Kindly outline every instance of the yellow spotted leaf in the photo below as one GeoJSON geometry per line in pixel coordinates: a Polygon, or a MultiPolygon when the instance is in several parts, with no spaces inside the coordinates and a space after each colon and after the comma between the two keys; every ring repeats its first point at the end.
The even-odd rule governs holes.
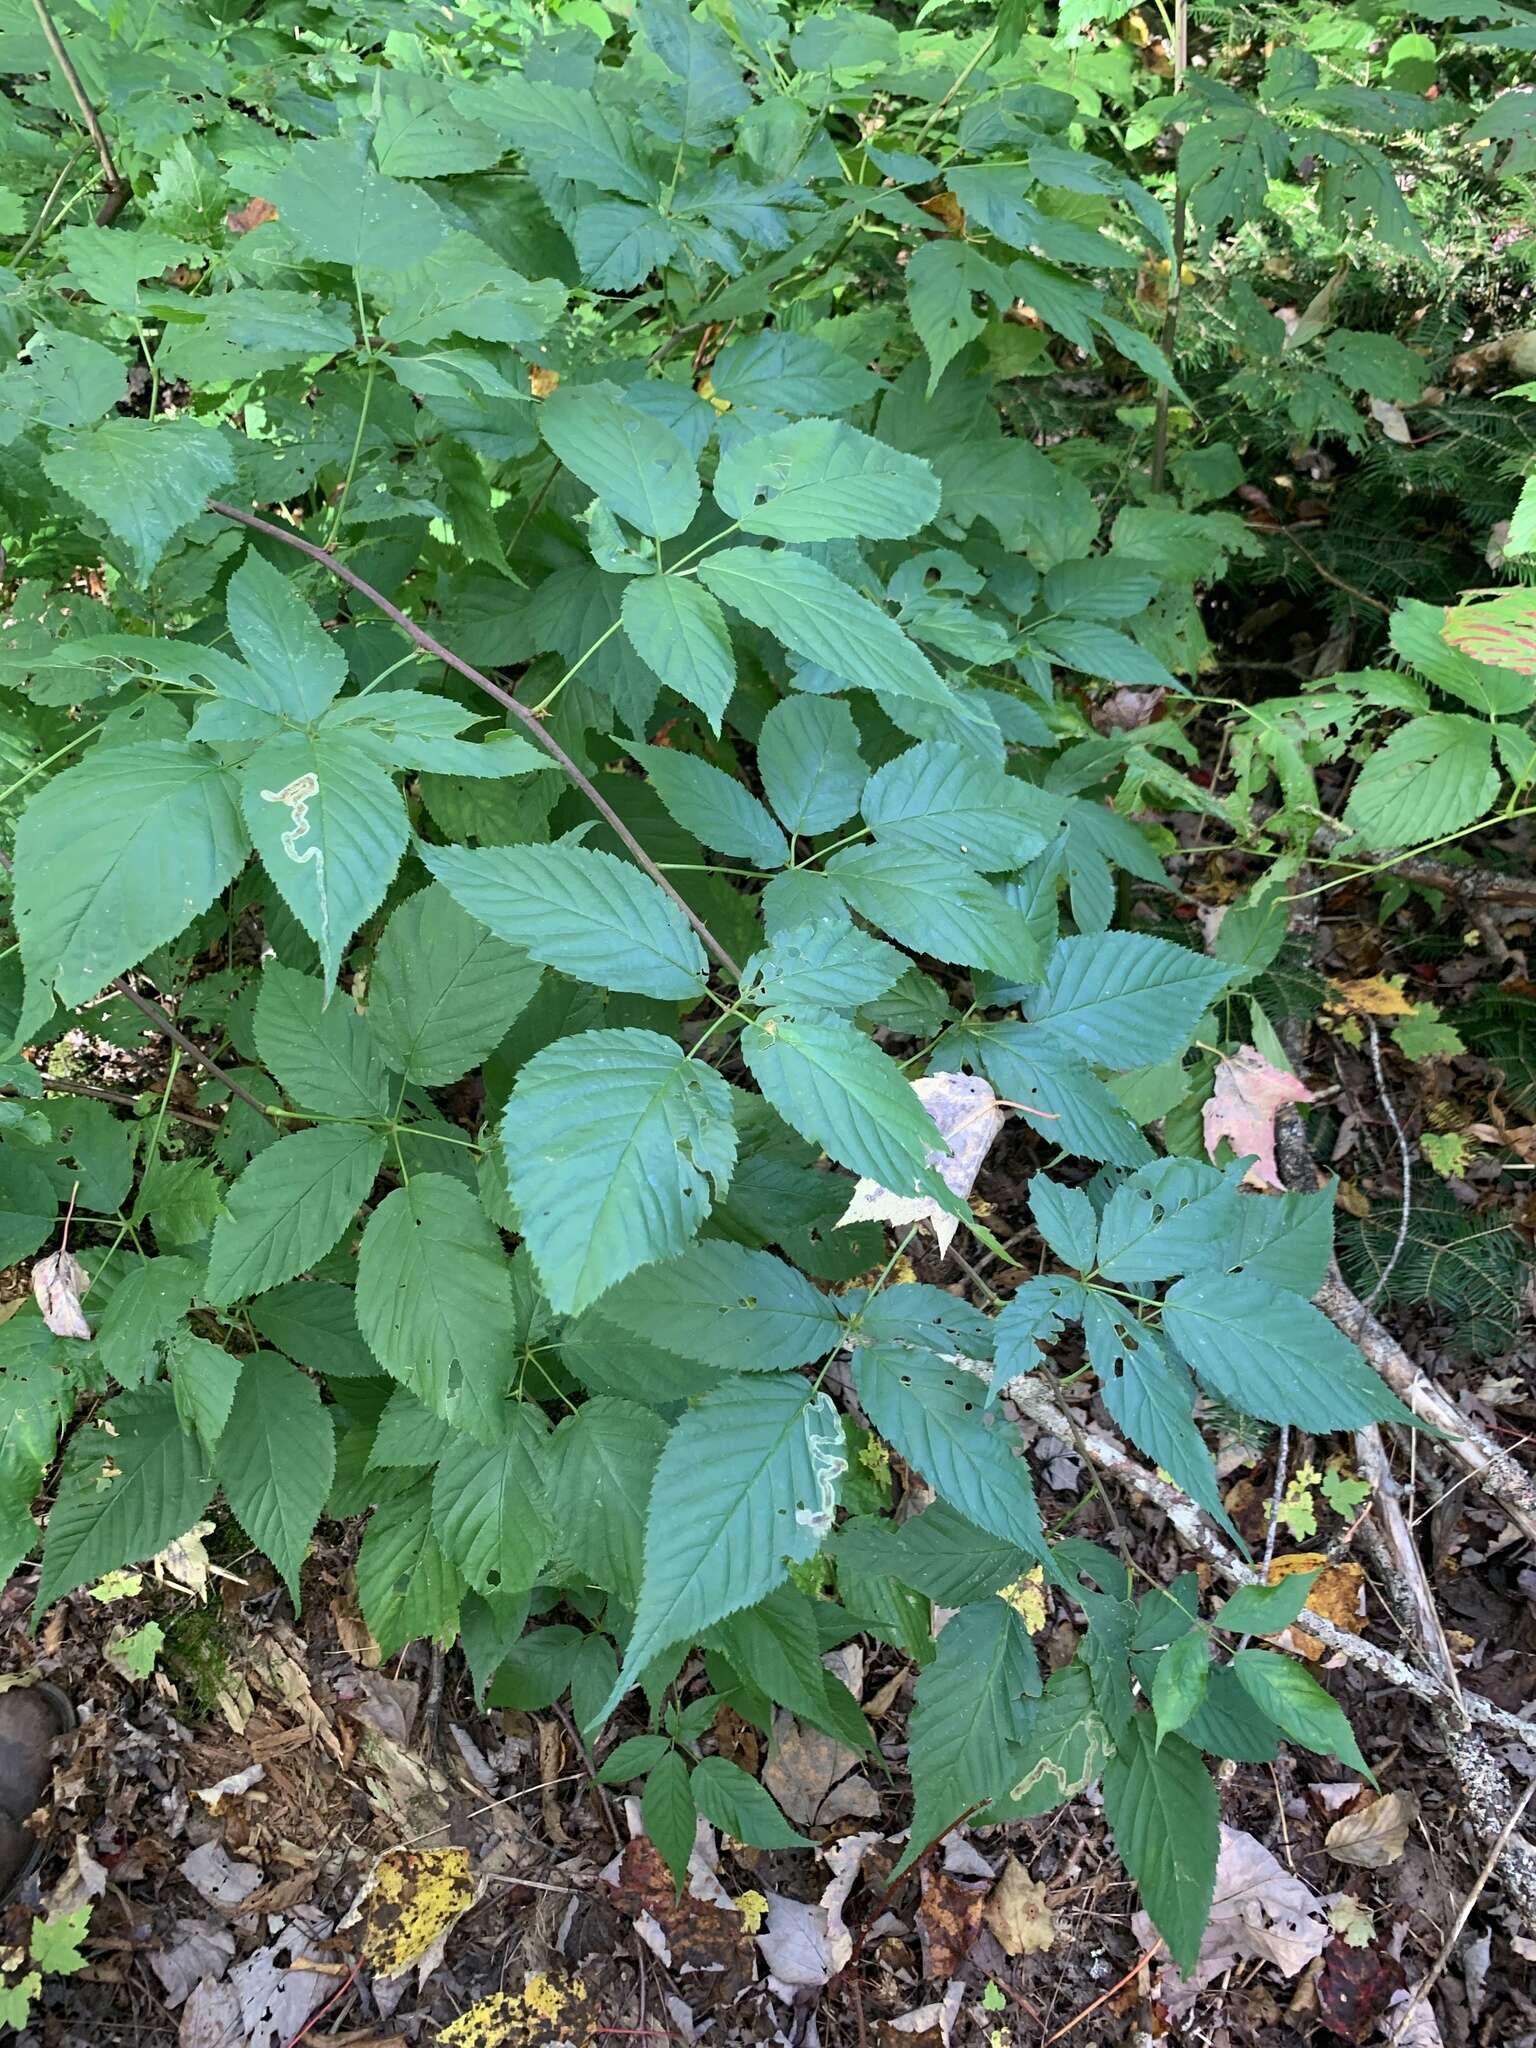
{"type": "Polygon", "coordinates": [[[534,2044],[557,2043],[588,2044],[594,2036],[598,2019],[585,1986],[577,1979],[563,1985],[543,1974],[529,1974],[520,1993],[501,1991],[481,2000],[440,2031],[437,2038],[442,2048],[534,2048],[534,2044]]]}
{"type": "Polygon", "coordinates": [[[468,1849],[450,1848],[417,1852],[393,1850],[378,1860],[359,1903],[363,1928],[362,1949],[375,1974],[385,1977],[397,1976],[417,1962],[475,1901],[468,1849]]]}

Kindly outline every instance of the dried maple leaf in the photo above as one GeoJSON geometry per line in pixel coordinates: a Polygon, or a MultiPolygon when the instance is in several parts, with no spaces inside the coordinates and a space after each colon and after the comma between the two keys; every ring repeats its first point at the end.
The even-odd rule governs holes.
{"type": "Polygon", "coordinates": [[[1311,1092],[1292,1074],[1273,1066],[1254,1046],[1241,1046],[1235,1054],[1217,1061],[1214,1092],[1202,1111],[1205,1149],[1214,1158],[1221,1139],[1229,1139],[1237,1158],[1254,1158],[1245,1176],[1246,1184],[1276,1192],[1282,1188],[1275,1160],[1275,1117],[1284,1106],[1313,1100],[1311,1092]]]}
{"type": "Polygon", "coordinates": [[[47,1326],[55,1336],[90,1341],[94,1333],[83,1314],[80,1298],[89,1287],[89,1277],[71,1253],[62,1250],[37,1261],[32,1270],[32,1290],[47,1326]]]}
{"type": "MultiPolygon", "coordinates": [[[[1004,1120],[997,1098],[984,1080],[958,1072],[931,1075],[910,1084],[950,1149],[946,1152],[936,1149],[926,1159],[960,1200],[968,1199],[986,1154],[1002,1129],[1004,1120]]],[[[947,1253],[959,1224],[934,1198],[895,1195],[870,1179],[860,1179],[838,1225],[882,1220],[900,1228],[927,1222],[933,1227],[941,1256],[947,1253]]]]}

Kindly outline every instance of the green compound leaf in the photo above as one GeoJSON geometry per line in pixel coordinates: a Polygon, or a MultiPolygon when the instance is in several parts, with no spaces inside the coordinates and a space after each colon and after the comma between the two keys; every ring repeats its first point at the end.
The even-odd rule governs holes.
{"type": "Polygon", "coordinates": [[[651,1031],[628,1029],[584,1032],[546,1047],[521,1070],[501,1127],[510,1187],[543,1287],[557,1311],[577,1313],[638,1267],[683,1250],[729,1184],[738,1149],[728,1086],[708,1065],[688,1059],[679,1045],[651,1031]]]}
{"type": "Polygon", "coordinates": [[[680,1355],[709,1364],[727,1360],[736,1371],[784,1371],[818,1361],[837,1345],[843,1325],[832,1300],[774,1254],[722,1242],[707,1242],[664,1264],[649,1266],[618,1285],[602,1299],[603,1318],[680,1355]]]}
{"type": "Polygon", "coordinates": [[[309,1269],[337,1243],[371,1188],[384,1158],[384,1136],[361,1127],[326,1124],[280,1138],[252,1160],[227,1193],[225,1212],[214,1226],[207,1281],[208,1300],[221,1305],[256,1295],[309,1269]]]}
{"type": "Polygon", "coordinates": [[[705,1758],[692,1770],[690,1783],[693,1799],[699,1811],[733,1840],[764,1849],[805,1848],[813,1845],[790,1824],[761,1783],[726,1758],[714,1756],[705,1758]]]}
{"type": "Polygon", "coordinates": [[[509,1407],[502,1418],[505,1435],[489,1447],[455,1434],[438,1463],[433,1488],[433,1521],[445,1556],[475,1590],[489,1598],[524,1592],[533,1585],[548,1558],[553,1538],[545,1483],[546,1431],[542,1416],[531,1405],[509,1407]]]}
{"type": "Polygon", "coordinates": [[[352,935],[381,902],[398,867],[409,837],[404,800],[365,738],[343,728],[282,734],[258,746],[241,768],[241,799],[246,823],[269,878],[320,952],[327,994],[333,990],[352,935]]]}
{"type": "Polygon", "coordinates": [[[762,804],[734,778],[694,756],[668,748],[631,743],[628,750],[647,771],[651,784],[672,816],[710,848],[766,868],[776,868],[789,860],[789,848],[782,832],[762,804]]]}
{"type": "Polygon", "coordinates": [[[368,1022],[382,1060],[412,1081],[435,1088],[451,1083],[486,1059],[533,999],[542,981],[542,968],[466,912],[441,885],[435,883],[403,902],[391,917],[380,942],[369,981],[368,1022]]]}
{"type": "Polygon", "coordinates": [[[1251,1701],[1290,1739],[1319,1754],[1336,1756],[1345,1764],[1356,1769],[1374,1786],[1376,1779],[1365,1762],[1345,1714],[1305,1667],[1294,1659],[1270,1651],[1241,1650],[1231,1659],[1231,1668],[1251,1701]]]}
{"type": "Polygon", "coordinates": [[[242,1362],[230,1412],[214,1455],[215,1472],[233,1512],[249,1539],[273,1561],[298,1606],[300,1565],[332,1484],[335,1467],[335,1438],[314,1380],[272,1352],[255,1352],[242,1362]]]}
{"type": "Polygon", "coordinates": [[[1216,1789],[1196,1750],[1175,1734],[1156,1745],[1152,1714],[1136,1713],[1119,1751],[1106,1762],[1103,1775],[1104,1807],[1120,1857],[1141,1890],[1143,1904],[1182,1974],[1192,1975],[1211,1905],[1219,1845],[1219,1804],[1216,1789]]]}
{"type": "Polygon", "coordinates": [[[840,700],[792,696],[775,706],[764,719],[758,743],[757,764],[767,798],[786,829],[793,834],[820,834],[843,824],[854,815],[869,774],[860,755],[857,730],[848,706],[840,700]]]}
{"type": "Polygon", "coordinates": [[[254,1028],[257,1049],[264,1063],[295,1103],[307,1109],[342,1117],[373,1119],[384,1117],[390,1106],[390,1085],[384,1062],[375,1047],[370,1018],[361,1017],[350,1002],[341,996],[327,1003],[324,986],[318,979],[271,962],[263,970],[255,1007],[254,1028]]]}
{"type": "Polygon", "coordinates": [[[381,1365],[430,1411],[490,1447],[503,1435],[505,1399],[515,1367],[513,1307],[509,1263],[493,1225],[464,1183],[438,1173],[418,1174],[383,1200],[368,1221],[359,1255],[356,1307],[359,1330],[381,1365]]]}
{"type": "Polygon", "coordinates": [[[736,665],[724,616],[717,601],[695,581],[666,574],[629,580],[622,597],[621,614],[625,634],[643,662],[662,681],[701,710],[717,734],[736,683],[736,665]]]}
{"type": "Polygon", "coordinates": [[[649,1770],[641,1798],[641,1815],[646,1833],[672,1875],[680,1892],[684,1883],[696,1833],[697,1810],[685,1760],[679,1752],[669,1749],[649,1770]]]}
{"type": "Polygon", "coordinates": [[[675,1425],[658,1464],[647,1519],[642,1582],[635,1619],[618,1685],[601,1712],[605,1716],[655,1657],[674,1644],[689,1641],[728,1615],[754,1604],[786,1580],[790,1565],[814,1557],[830,1532],[846,1455],[842,1424],[827,1395],[815,1395],[806,1381],[791,1377],[760,1376],[729,1380],[708,1394],[675,1425]]]}
{"type": "Polygon", "coordinates": [[[26,805],[16,829],[15,917],[28,975],[54,983],[61,1001],[70,1006],[86,1001],[123,970],[178,934],[213,901],[243,865],[248,848],[230,777],[211,755],[170,740],[113,747],[98,746],[85,760],[42,785],[26,805]]]}
{"type": "Polygon", "coordinates": [[[720,507],[746,531],[793,543],[843,538],[899,538],[915,533],[938,513],[940,497],[939,481],[928,464],[833,419],[809,419],[736,443],[721,457],[713,489],[720,507]]]}
{"type": "Polygon", "coordinates": [[[230,631],[245,658],[255,689],[245,700],[302,724],[321,716],[346,681],[347,663],[339,641],[326,633],[289,579],[252,549],[230,580],[226,596],[226,612],[230,631]]]}
{"type": "Polygon", "coordinates": [[[1308,1301],[1246,1274],[1197,1275],[1177,1282],[1163,1302],[1163,1328],[1170,1342],[1214,1393],[1248,1414],[1321,1432],[1357,1428],[1382,1420],[1411,1424],[1411,1416],[1339,1330],[1308,1301]]]}
{"type": "Polygon", "coordinates": [[[650,879],[618,857],[575,845],[480,848],[422,846],[422,859],[459,905],[497,936],[535,960],[600,987],[669,999],[692,1000],[700,994],[708,971],[702,946],[677,907],[650,879]]]}
{"type": "Polygon", "coordinates": [[[1051,955],[1043,984],[1027,1005],[1035,1039],[1093,1064],[1115,1069],[1156,1064],[1181,1054],[1190,1043],[1203,1012],[1233,977],[1236,969],[1164,940],[1138,933],[1107,932],[1100,935],[1062,940],[1051,955]]]}
{"type": "Polygon", "coordinates": [[[57,1599],[119,1567],[151,1558],[200,1519],[215,1486],[202,1444],[182,1427],[171,1387],[160,1385],[117,1397],[106,1412],[113,1433],[88,1423],[76,1431],[64,1458],[57,1497],[49,1515],[35,1610],[39,1617],[57,1599]]]}
{"type": "Polygon", "coordinates": [[[667,1429],[659,1416],[629,1399],[600,1395],[586,1400],[575,1414],[563,1418],[550,1441],[547,1462],[549,1507],[561,1554],[596,1583],[633,1608],[640,1582],[645,1518],[657,1464],[666,1441],[667,1429]]]}

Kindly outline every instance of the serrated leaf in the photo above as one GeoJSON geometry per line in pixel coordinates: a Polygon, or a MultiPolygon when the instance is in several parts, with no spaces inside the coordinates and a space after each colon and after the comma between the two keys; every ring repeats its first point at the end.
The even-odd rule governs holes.
{"type": "Polygon", "coordinates": [[[383,1656],[392,1656],[411,1641],[426,1636],[442,1641],[456,1633],[464,1582],[442,1552],[432,1522],[432,1481],[425,1477],[407,1491],[380,1503],[370,1517],[357,1558],[356,1577],[362,1615],[383,1656]]]}
{"type": "Polygon", "coordinates": [[[896,1065],[848,1020],[829,1013],[790,1017],[768,1013],[747,1027],[741,1038],[741,1055],[763,1095],[793,1129],[819,1146],[831,1159],[894,1193],[932,1195],[948,1208],[953,1200],[926,1157],[944,1148],[937,1128],[896,1065]]]}
{"type": "Polygon", "coordinates": [[[781,1849],[812,1846],[809,1839],[792,1827],[762,1784],[723,1756],[704,1757],[692,1770],[690,1784],[697,1810],[733,1840],[764,1849],[781,1849]]]}
{"type": "Polygon", "coordinates": [[[542,1415],[529,1405],[516,1404],[502,1416],[503,1437],[493,1445],[482,1445],[456,1433],[442,1453],[433,1484],[433,1521],[445,1556],[476,1591],[491,1599],[530,1589],[551,1552],[552,1532],[544,1477],[545,1431],[542,1415]]]}
{"type": "Polygon", "coordinates": [[[629,742],[629,752],[647,771],[650,780],[671,816],[713,850],[769,868],[779,867],[789,859],[789,848],[782,832],[762,804],[736,778],[691,755],[669,748],[629,742]]]}
{"type": "Polygon", "coordinates": [[[942,1500],[984,1531],[1042,1561],[1049,1558],[1028,1465],[1018,1454],[1018,1432],[986,1407],[986,1382],[934,1353],[887,1343],[855,1349],[854,1370],[860,1401],[872,1426],[923,1476],[942,1500]]]}
{"type": "Polygon", "coordinates": [[[259,745],[240,770],[242,806],[249,831],[267,872],[288,907],[319,949],[327,992],[334,990],[341,963],[354,932],[380,904],[398,867],[408,839],[407,815],[401,795],[363,737],[343,729],[285,733],[259,745]]]}
{"type": "Polygon", "coordinates": [[[736,665],[724,616],[715,598],[695,580],[666,574],[630,579],[624,591],[620,611],[625,633],[641,660],[662,681],[702,711],[712,730],[718,733],[736,682],[736,665]]]}
{"type": "Polygon", "coordinates": [[[645,1831],[681,1890],[685,1879],[696,1832],[696,1808],[686,1763],[678,1751],[670,1749],[649,1769],[641,1800],[641,1816],[645,1831]]]}
{"type": "Polygon", "coordinates": [[[248,847],[228,773],[211,755],[174,741],[149,741],[117,747],[98,746],[83,762],[52,777],[33,794],[16,826],[15,918],[28,976],[55,985],[61,1001],[71,1007],[98,993],[106,982],[179,933],[215,899],[243,865],[248,847]]]}
{"type": "Polygon", "coordinates": [[[645,1517],[656,1469],[668,1432],[660,1417],[637,1402],[610,1396],[593,1396],[560,1422],[550,1441],[547,1460],[549,1502],[561,1553],[595,1582],[631,1607],[639,1590],[645,1517]]]}
{"type": "Polygon", "coordinates": [[[208,1300],[221,1305],[255,1295],[310,1268],[332,1249],[367,1196],[383,1160],[385,1139],[371,1130],[345,1125],[324,1125],[282,1137],[256,1156],[229,1189],[224,1213],[214,1226],[207,1282],[208,1300]]]}
{"type": "Polygon", "coordinates": [[[374,1377],[378,1369],[357,1328],[353,1289],[329,1281],[291,1282],[272,1289],[251,1304],[247,1314],[256,1331],[297,1363],[330,1376],[346,1378],[374,1377]]]}
{"type": "Polygon", "coordinates": [[[1291,1572],[1274,1584],[1242,1586],[1224,1602],[1215,1617],[1216,1625],[1230,1633],[1271,1635],[1280,1633],[1296,1621],[1323,1569],[1321,1565],[1311,1572],[1291,1572]]]}
{"type": "Polygon", "coordinates": [[[1211,1668],[1209,1639],[1203,1629],[1195,1627],[1174,1638],[1159,1658],[1153,1678],[1151,1697],[1156,1725],[1156,1747],[1160,1748],[1168,1735],[1182,1728],[1199,1708],[1206,1696],[1211,1668]]]}
{"type": "Polygon", "coordinates": [[[682,1251],[729,1184],[737,1150],[728,1088],[713,1070],[655,1032],[631,1029],[591,1031],[558,1041],[537,1054],[520,1072],[501,1126],[510,1186],[544,1290],[560,1313],[577,1313],[637,1267],[682,1251]]]}
{"type": "Polygon", "coordinates": [[[847,705],[839,700],[801,696],[787,698],[772,708],[762,723],[758,744],[757,764],[766,796],[785,827],[792,834],[820,834],[846,822],[854,813],[869,775],[859,752],[858,733],[847,705]]]}
{"type": "Polygon", "coordinates": [[[909,847],[936,854],[981,874],[1015,870],[1043,851],[1062,826],[1060,807],[1045,793],[955,745],[927,740],[890,761],[870,778],[861,798],[862,815],[884,845],[900,858],[909,847]]]}
{"type": "Polygon", "coordinates": [[[340,643],[324,631],[291,580],[251,549],[228,583],[225,609],[230,631],[247,663],[253,688],[243,700],[304,724],[322,715],[346,681],[347,663],[340,643]]]}
{"type": "Polygon", "coordinates": [[[563,385],[541,404],[538,427],[549,449],[621,519],[661,541],[678,536],[689,527],[700,502],[701,490],[693,457],[683,441],[659,420],[649,418],[625,402],[623,394],[612,384],[563,385]]]}
{"type": "Polygon", "coordinates": [[[1308,1301],[1246,1274],[1196,1275],[1177,1282],[1163,1301],[1163,1328],[1168,1339],[1212,1391],[1245,1413],[1318,1431],[1355,1428],[1388,1420],[1411,1426],[1412,1417],[1339,1330],[1308,1301]]]}
{"type": "Polygon", "coordinates": [[[1042,987],[1031,996],[1027,1006],[1035,1040],[1111,1069],[1156,1064],[1185,1051],[1204,1012],[1233,977],[1235,969],[1165,940],[1139,933],[1108,932],[1099,935],[1061,940],[1050,957],[1042,987]]]}
{"type": "Polygon", "coordinates": [[[1489,723],[1463,714],[1437,713],[1410,720],[1367,756],[1344,813],[1344,823],[1357,832],[1368,849],[1414,845],[1456,833],[1482,816],[1493,803],[1499,788],[1499,775],[1490,758],[1491,729],[1489,723]]]}
{"type": "Polygon", "coordinates": [[[483,1063],[538,991],[543,971],[526,954],[497,937],[459,905],[442,885],[435,883],[395,909],[381,939],[370,976],[368,1017],[379,1052],[392,1067],[426,1087],[442,1087],[483,1063]]]}
{"type": "Polygon", "coordinates": [[[281,152],[249,166],[237,162],[231,176],[237,190],[257,192],[277,208],[285,230],[313,258],[354,269],[362,266],[394,271],[419,261],[444,239],[448,226],[432,199],[416,187],[376,170],[368,159],[369,137],[360,133],[350,137],[289,142],[281,152]]]}
{"type": "Polygon", "coordinates": [[[761,408],[793,414],[834,415],[848,411],[880,390],[880,379],[851,355],[843,354],[821,338],[785,328],[765,328],[729,343],[716,358],[710,374],[715,395],[735,408],[761,408]]]}
{"type": "Polygon", "coordinates": [[[833,917],[775,930],[768,947],[750,956],[744,969],[744,988],[753,989],[764,1006],[794,1011],[820,1008],[850,1013],[886,994],[907,970],[908,964],[897,951],[852,924],[833,917]]]}
{"type": "Polygon", "coordinates": [[[1009,982],[1034,982],[1042,970],[1043,952],[1023,913],[1015,909],[992,884],[943,855],[914,845],[895,850],[879,844],[844,848],[829,860],[826,871],[853,909],[909,949],[960,965],[987,968],[1009,982]]]}
{"type": "Polygon", "coordinates": [[[331,1487],[335,1466],[335,1438],[313,1380],[274,1353],[258,1351],[243,1360],[227,1425],[220,1434],[214,1455],[215,1471],[233,1513],[250,1540],[272,1560],[298,1606],[300,1565],[331,1487]]]}
{"type": "Polygon", "coordinates": [[[962,1606],[939,1634],[937,1658],[918,1677],[911,1717],[909,1758],[914,1798],[911,1833],[896,1872],[912,1864],[931,1841],[979,1802],[1000,1799],[1017,1776],[1016,1745],[1029,1731],[1034,1710],[1024,1702],[1042,1689],[1037,1657],[1020,1617],[1002,1600],[990,1599],[962,1606]]]}
{"type": "Polygon", "coordinates": [[[1347,1717],[1305,1666],[1294,1659],[1271,1651],[1241,1650],[1231,1659],[1231,1667],[1247,1696],[1291,1740],[1320,1755],[1335,1755],[1345,1764],[1356,1769],[1373,1785],[1377,1782],[1360,1751],[1347,1717]]]}
{"type": "Polygon", "coordinates": [[[641,1592],[619,1683],[602,1712],[606,1714],[650,1662],[670,1645],[690,1640],[729,1614],[756,1603],[785,1581],[790,1565],[815,1556],[830,1529],[845,1458],[842,1425],[829,1399],[796,1377],[761,1376],[729,1380],[707,1395],[675,1425],[658,1464],[647,1519],[641,1592]]]}
{"type": "Polygon", "coordinates": [[[201,1518],[215,1486],[203,1446],[182,1427],[171,1388],[162,1384],[118,1397],[105,1412],[113,1433],[87,1423],[77,1429],[66,1451],[55,1501],[48,1518],[35,1611],[39,1617],[57,1599],[119,1567],[152,1557],[201,1518]]]}
{"type": "Polygon", "coordinates": [[[1140,1888],[1143,1904],[1181,1973],[1192,1977],[1213,1894],[1219,1843],[1219,1803],[1215,1788],[1196,1751],[1175,1734],[1156,1747],[1151,1714],[1136,1714],[1125,1742],[1103,1768],[1104,1807],[1121,1860],[1140,1888]]]}
{"type": "Polygon", "coordinates": [[[203,512],[207,498],[234,479],[234,460],[221,435],[211,426],[190,418],[149,421],[115,417],[80,431],[56,435],[41,465],[51,481],[86,506],[128,550],[141,581],[147,581],[171,539],[203,512]]]}
{"type": "MultiPolygon", "coordinates": [[[[954,1057],[981,1064],[998,1095],[1020,1103],[1044,1120],[1053,1143],[1070,1153],[1116,1165],[1136,1167],[1151,1159],[1151,1147],[1106,1084],[1083,1062],[1024,1023],[1008,1020],[988,1024],[974,1033],[974,1056],[962,1038],[953,1048],[954,1057]]],[[[945,1060],[947,1048],[940,1046],[938,1059],[945,1060]]]]}
{"type": "Polygon", "coordinates": [[[1167,1354],[1155,1335],[1138,1319],[1090,1290],[1083,1299],[1083,1325],[1089,1361],[1099,1376],[1101,1396],[1117,1427],[1221,1526],[1235,1534],[1224,1507],[1213,1459],[1194,1421],[1194,1389],[1184,1368],[1167,1354]]]}
{"type": "Polygon", "coordinates": [[[502,1439],[506,1396],[515,1364],[513,1310],[509,1265],[494,1227],[468,1187],[442,1173],[417,1174],[385,1198],[368,1220],[359,1254],[356,1310],[359,1329],[380,1364],[431,1411],[489,1447],[502,1439]]]}
{"type": "Polygon", "coordinates": [[[1006,1796],[988,1809],[987,1820],[1038,1818],[1089,1788],[1099,1777],[1107,1757],[1113,1753],[1108,1731],[1095,1703],[1091,1681],[1085,1665],[1077,1660],[1051,1673],[1026,1735],[1011,1758],[1015,1779],[1006,1796]]]}
{"type": "Polygon", "coordinates": [[[837,1345],[843,1325],[832,1301],[792,1267],[769,1252],[711,1240],[663,1264],[649,1266],[622,1282],[603,1298],[602,1315],[639,1336],[701,1363],[728,1362],[735,1371],[785,1371],[820,1360],[837,1345]]]}
{"type": "Polygon", "coordinates": [[[422,846],[422,859],[459,905],[500,938],[544,964],[601,987],[691,1002],[701,992],[708,969],[702,947],[675,904],[646,876],[615,856],[582,847],[564,845],[467,848],[422,846]]]}
{"type": "Polygon", "coordinates": [[[852,684],[941,707],[951,705],[954,696],[927,658],[887,613],[812,557],[788,551],[735,547],[714,552],[699,563],[698,578],[726,606],[771,633],[793,654],[852,684]]]}
{"type": "Polygon", "coordinates": [[[834,419],[808,419],[732,444],[721,457],[713,487],[717,502],[745,531],[796,543],[859,537],[893,539],[914,534],[938,513],[940,484],[928,464],[834,419]]]}
{"type": "Polygon", "coordinates": [[[348,1000],[339,997],[328,1003],[321,981],[270,961],[262,971],[254,1013],[254,1033],[259,1056],[295,1103],[305,1108],[343,1117],[381,1119],[389,1109],[389,1084],[383,1061],[375,1048],[370,1021],[359,1015],[348,1000]]]}

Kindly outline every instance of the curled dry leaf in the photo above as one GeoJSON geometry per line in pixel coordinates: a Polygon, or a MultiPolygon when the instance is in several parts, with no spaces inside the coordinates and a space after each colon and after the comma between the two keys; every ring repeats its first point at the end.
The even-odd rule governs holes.
{"type": "Polygon", "coordinates": [[[89,1277],[71,1253],[62,1250],[37,1261],[32,1270],[32,1290],[47,1327],[55,1336],[90,1341],[93,1333],[81,1309],[81,1298],[90,1285],[89,1277]]]}
{"type": "Polygon", "coordinates": [[[1046,1902],[1045,1887],[1033,1881],[1017,1858],[1008,1858],[984,1910],[984,1920],[1009,1958],[1050,1950],[1056,1936],[1052,1913],[1046,1902]]]}
{"type": "Polygon", "coordinates": [[[1411,1793],[1397,1792],[1379,1798],[1361,1810],[1344,1815],[1330,1826],[1324,1841],[1328,1851],[1336,1860],[1367,1869],[1383,1868],[1397,1861],[1403,1854],[1410,1830],[1417,1815],[1417,1801],[1411,1793]]]}
{"type": "Polygon", "coordinates": [[[1274,1066],[1254,1046],[1246,1045],[1217,1062],[1214,1090],[1203,1111],[1203,1133],[1206,1150],[1213,1158],[1223,1137],[1229,1141],[1237,1158],[1254,1157],[1244,1182],[1255,1187],[1278,1192],[1282,1186],[1275,1159],[1275,1118],[1286,1105],[1312,1101],[1312,1093],[1294,1075],[1274,1066]]]}
{"type": "MultiPolygon", "coordinates": [[[[987,1152],[1002,1130],[1004,1119],[996,1097],[984,1080],[956,1072],[931,1075],[910,1084],[950,1149],[928,1153],[927,1162],[937,1170],[949,1189],[963,1201],[968,1199],[987,1152]]],[[[927,1222],[933,1227],[941,1256],[947,1253],[958,1227],[957,1219],[942,1209],[934,1198],[896,1195],[869,1179],[860,1179],[838,1225],[882,1220],[900,1228],[927,1222]]]]}
{"type": "Polygon", "coordinates": [[[226,213],[226,227],[235,236],[243,235],[278,218],[278,208],[265,198],[257,196],[248,199],[244,205],[226,213]]]}

